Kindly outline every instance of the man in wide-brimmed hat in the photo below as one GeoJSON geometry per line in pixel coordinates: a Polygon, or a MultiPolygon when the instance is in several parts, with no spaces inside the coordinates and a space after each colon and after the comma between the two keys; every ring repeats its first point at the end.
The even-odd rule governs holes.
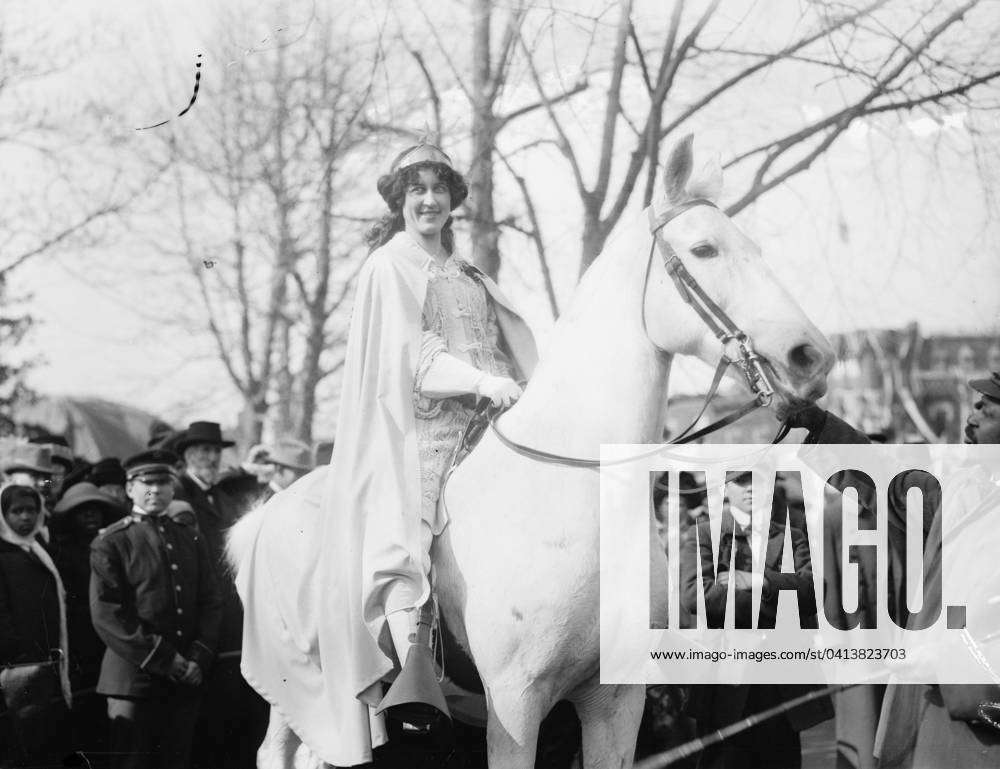
{"type": "Polygon", "coordinates": [[[277,442],[268,455],[268,461],[274,468],[274,472],[263,496],[264,501],[270,498],[275,494],[287,488],[304,475],[313,469],[313,453],[310,447],[303,442],[292,438],[286,438],[277,442]]]}
{"type": "Polygon", "coordinates": [[[187,476],[193,480],[197,486],[207,493],[218,479],[222,449],[236,445],[233,441],[224,439],[219,424],[214,422],[195,421],[172,441],[172,449],[184,460],[187,476]]]}
{"type": "Polygon", "coordinates": [[[51,479],[51,494],[53,500],[58,499],[62,492],[65,477],[72,472],[76,465],[72,449],[64,436],[45,433],[29,439],[29,443],[46,447],[50,450],[52,463],[56,467],[51,479]]]}
{"type": "Polygon", "coordinates": [[[52,478],[62,470],[53,462],[51,447],[28,443],[15,445],[4,461],[2,468],[7,484],[28,486],[35,489],[41,494],[47,505],[52,502],[52,478]]]}
{"type": "MultiPolygon", "coordinates": [[[[239,480],[221,472],[221,451],[236,444],[224,437],[220,425],[210,421],[195,421],[170,441],[177,452],[183,458],[185,469],[180,478],[180,498],[189,503],[195,512],[198,527],[204,536],[215,565],[223,600],[223,615],[218,647],[221,657],[208,681],[205,704],[196,731],[194,753],[208,766],[225,768],[253,765],[254,750],[266,730],[268,710],[266,703],[244,681],[240,672],[243,612],[231,575],[224,563],[225,533],[245,511],[239,480]]],[[[256,487],[254,476],[245,476],[256,487]]]]}

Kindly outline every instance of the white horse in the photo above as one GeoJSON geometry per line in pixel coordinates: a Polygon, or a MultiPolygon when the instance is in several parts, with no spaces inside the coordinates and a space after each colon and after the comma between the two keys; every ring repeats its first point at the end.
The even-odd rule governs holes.
{"type": "MultiPolygon", "coordinates": [[[[486,694],[489,767],[493,769],[532,769],[540,723],[558,700],[572,701],[582,722],[584,769],[630,768],[644,701],[644,686],[598,685],[599,479],[597,470],[541,462],[514,452],[490,431],[452,475],[443,494],[451,522],[434,546],[435,590],[450,634],[475,663],[486,694]]],[[[587,272],[520,401],[500,419],[499,425],[512,440],[537,449],[573,457],[597,457],[601,443],[656,443],[662,438],[664,400],[673,353],[688,353],[714,365],[722,353],[721,345],[699,316],[680,297],[657,252],[650,257],[651,236],[646,214],[617,237],[587,272]]],[[[821,396],[833,358],[833,350],[761,260],[759,248],[713,205],[695,205],[672,218],[657,234],[658,248],[672,247],[695,279],[750,338],[773,372],[777,392],[771,406],[781,417],[794,402],[821,396]]],[[[656,216],[698,198],[717,200],[722,181],[718,163],[694,180],[690,136],[675,148],[667,164],[663,196],[653,206],[656,216]]],[[[269,738],[289,762],[298,742],[285,726],[272,720],[269,738]]],[[[657,550],[652,572],[665,574],[666,564],[657,550]]]]}

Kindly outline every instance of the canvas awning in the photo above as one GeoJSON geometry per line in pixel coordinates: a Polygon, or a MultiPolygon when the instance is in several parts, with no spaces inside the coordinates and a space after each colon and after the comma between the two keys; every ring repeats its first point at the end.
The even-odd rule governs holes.
{"type": "Polygon", "coordinates": [[[146,449],[152,425],[163,420],[138,408],[97,398],[59,397],[40,396],[32,403],[16,404],[12,410],[13,422],[29,430],[38,430],[65,436],[75,454],[93,462],[107,456],[126,457],[146,449]]]}

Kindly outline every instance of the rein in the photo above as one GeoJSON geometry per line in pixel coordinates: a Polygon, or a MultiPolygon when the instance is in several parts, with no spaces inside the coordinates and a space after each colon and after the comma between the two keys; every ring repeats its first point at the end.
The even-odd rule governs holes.
{"type": "MultiPolygon", "coordinates": [[[[666,445],[677,445],[692,442],[734,423],[756,409],[769,405],[775,392],[762,358],[754,350],[750,337],[738,327],[719,305],[710,297],[688,271],[671,245],[658,233],[666,224],[689,209],[702,205],[718,208],[712,201],[696,197],[657,216],[651,207],[648,212],[652,240],[643,286],[641,316],[643,332],[656,350],[665,355],[670,354],[650,339],[646,322],[645,299],[654,253],[658,243],[665,270],[670,275],[680,296],[698,315],[723,346],[723,353],[716,367],[710,388],[698,413],[689,425],[666,445]],[[738,366],[754,396],[730,413],[704,427],[692,432],[714,398],[723,377],[730,365],[738,366]]],[[[542,462],[575,467],[593,468],[632,461],[658,453],[661,449],[627,459],[604,463],[595,459],[565,456],[520,444],[504,434],[497,423],[498,412],[489,417],[489,425],[502,444],[519,454],[542,462]]],[[[785,421],[771,442],[776,445],[786,437],[791,427],[785,421]]]]}

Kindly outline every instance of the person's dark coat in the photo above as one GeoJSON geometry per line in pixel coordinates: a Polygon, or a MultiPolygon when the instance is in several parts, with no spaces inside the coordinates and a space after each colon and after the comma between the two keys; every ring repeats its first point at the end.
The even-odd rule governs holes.
{"type": "Polygon", "coordinates": [[[60,648],[60,617],[58,591],[55,579],[50,571],[36,556],[13,544],[0,540],[0,664],[38,662],[50,659],[50,650],[60,648]]]}
{"type": "MultiPolygon", "coordinates": [[[[907,559],[906,532],[906,503],[907,489],[912,486],[920,489],[921,495],[925,500],[922,537],[925,547],[941,503],[941,487],[929,474],[920,470],[909,470],[894,478],[887,491],[889,560],[888,566],[890,611],[905,622],[908,613],[905,607],[907,559]]],[[[808,433],[804,444],[866,444],[871,443],[865,435],[828,411],[819,425],[808,433]]],[[[862,515],[874,516],[876,489],[869,484],[866,476],[860,476],[848,470],[837,474],[830,481],[832,486],[842,491],[849,485],[857,490],[859,505],[862,509],[862,515]]],[[[825,593],[829,616],[837,616],[842,604],[838,580],[830,578],[825,593]]],[[[827,570],[838,568],[839,558],[826,558],[827,570]]],[[[874,574],[862,572],[862,578],[874,583],[874,574]]],[[[861,611],[874,614],[874,607],[861,606],[861,611]]]]}
{"type": "Polygon", "coordinates": [[[250,492],[259,488],[256,478],[248,473],[225,474],[207,494],[187,473],[181,477],[179,498],[191,504],[217,574],[222,605],[218,650],[222,656],[206,684],[205,699],[195,733],[193,754],[197,759],[195,766],[216,769],[253,766],[257,746],[263,740],[268,721],[268,705],[245,681],[241,675],[239,654],[242,647],[243,609],[231,573],[225,562],[225,539],[227,530],[248,510],[250,492]]]}
{"type": "MultiPolygon", "coordinates": [[[[61,648],[59,596],[55,577],[37,556],[12,543],[0,539],[0,665],[43,662],[51,659],[51,650],[61,648]]],[[[68,711],[64,702],[60,698],[32,713],[15,717],[12,713],[0,713],[0,766],[54,766],[60,757],[65,755],[69,739],[68,711]]]]}
{"type": "MultiPolygon", "coordinates": [[[[693,613],[697,610],[698,582],[703,586],[709,627],[723,627],[729,586],[713,577],[715,555],[712,551],[714,546],[720,554],[718,574],[737,570],[751,572],[749,532],[742,529],[727,510],[723,515],[719,544],[712,541],[709,516],[702,516],[697,525],[697,554],[694,547],[695,539],[691,534],[686,539],[687,547],[682,548],[681,559],[682,602],[685,609],[693,613]],[[696,560],[701,564],[700,578],[696,560]]],[[[735,627],[756,627],[767,628],[774,627],[779,590],[795,590],[798,597],[801,627],[816,627],[816,604],[808,542],[803,531],[804,514],[792,511],[792,541],[794,573],[781,573],[778,558],[784,543],[785,531],[784,526],[774,526],[769,533],[764,572],[766,583],[762,592],[759,618],[752,618],[751,591],[735,589],[735,627]],[[796,518],[802,519],[801,525],[794,525],[796,518]]]]}
{"type": "MultiPolygon", "coordinates": [[[[817,613],[808,545],[800,523],[795,525],[802,511],[791,511],[794,573],[781,573],[779,555],[785,536],[784,527],[774,526],[769,533],[764,574],[768,583],[761,595],[759,627],[774,625],[779,588],[797,590],[801,627],[815,627],[817,613]]],[[[723,627],[729,585],[717,582],[713,576],[714,560],[708,515],[697,523],[697,552],[694,546],[694,531],[689,533],[688,546],[681,549],[682,607],[693,613],[697,610],[698,582],[703,586],[709,626],[723,627]]],[[[733,723],[745,717],[751,690],[749,685],[692,686],[686,713],[697,721],[699,731],[705,733],[733,723]]],[[[722,542],[716,545],[720,554],[718,573],[740,570],[751,572],[749,534],[737,525],[727,510],[720,529],[722,542]],[[746,547],[742,550],[736,546],[742,540],[746,547]]],[[[800,732],[834,716],[830,697],[822,697],[790,709],[782,717],[793,732],[800,732]]],[[[808,685],[777,684],[757,687],[753,693],[754,707],[770,707],[823,687],[808,685]]],[[[751,627],[759,625],[751,616],[751,590],[734,590],[736,627],[751,627]]]]}
{"type": "Polygon", "coordinates": [[[197,526],[205,540],[216,575],[223,606],[218,649],[220,653],[236,651],[242,649],[242,632],[243,612],[233,579],[225,560],[226,531],[245,513],[242,496],[230,487],[234,486],[237,492],[241,487],[237,484],[228,484],[223,480],[206,493],[189,475],[185,474],[180,478],[181,492],[177,497],[191,504],[197,519],[197,526]]]}
{"type": "Polygon", "coordinates": [[[217,648],[222,606],[216,576],[205,538],[198,532],[191,515],[174,517],[133,514],[103,531],[91,545],[90,605],[94,628],[107,646],[98,683],[98,693],[119,697],[152,697],[163,693],[176,652],[198,664],[206,675],[217,648]]]}
{"type": "MultiPolygon", "coordinates": [[[[920,769],[949,765],[978,769],[1000,765],[1000,734],[977,721],[980,702],[1000,699],[1000,688],[988,685],[916,685],[894,684],[889,686],[882,701],[881,688],[863,687],[873,696],[876,713],[881,706],[880,738],[875,737],[875,725],[867,716],[873,709],[868,702],[864,708],[839,708],[838,741],[853,747],[858,754],[860,766],[870,766],[874,761],[872,751],[881,752],[881,766],[920,769]]],[[[940,568],[941,518],[940,486],[925,472],[912,470],[904,474],[887,490],[889,559],[888,574],[890,608],[895,601],[897,617],[908,617],[904,600],[906,592],[906,486],[918,487],[925,500],[923,526],[925,573],[940,568]]],[[[870,442],[865,435],[834,415],[827,412],[811,429],[804,443],[817,444],[865,444],[870,442]]],[[[857,488],[860,507],[871,513],[875,489],[867,488],[848,472],[833,481],[835,486],[842,489],[848,483],[857,488]]],[[[825,592],[835,608],[841,605],[838,581],[825,592]]],[[[872,612],[872,607],[860,607],[872,612]]]]}
{"type": "Polygon", "coordinates": [[[90,575],[90,542],[74,538],[60,541],[53,549],[53,558],[64,584],[66,595],[67,628],[70,644],[70,673],[74,688],[88,688],[96,685],[105,647],[93,626],[90,611],[89,591],[90,575]]]}

